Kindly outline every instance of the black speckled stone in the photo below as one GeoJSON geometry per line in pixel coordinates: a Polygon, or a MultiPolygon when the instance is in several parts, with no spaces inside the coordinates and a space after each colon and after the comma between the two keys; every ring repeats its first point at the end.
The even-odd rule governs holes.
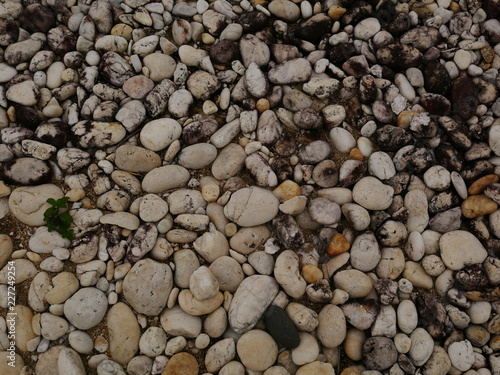
{"type": "Polygon", "coordinates": [[[298,332],[293,323],[284,310],[277,306],[271,305],[265,312],[263,317],[266,328],[268,332],[278,344],[288,349],[292,349],[296,347],[300,344],[300,340],[298,332]]]}

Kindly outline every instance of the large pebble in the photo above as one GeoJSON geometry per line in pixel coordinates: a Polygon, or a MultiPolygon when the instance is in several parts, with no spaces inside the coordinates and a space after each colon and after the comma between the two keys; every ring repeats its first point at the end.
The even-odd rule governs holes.
{"type": "Polygon", "coordinates": [[[331,304],[329,304],[323,307],[318,316],[319,323],[317,329],[317,336],[322,345],[328,348],[333,348],[339,346],[344,341],[347,332],[345,315],[339,307],[331,304]]]}
{"type": "Polygon", "coordinates": [[[148,122],[142,129],[140,135],[140,141],[145,148],[154,151],[159,151],[166,148],[174,141],[180,138],[182,132],[182,128],[176,120],[168,118],[163,118],[148,122]]]}
{"type": "Polygon", "coordinates": [[[441,253],[441,258],[446,266],[450,269],[456,271],[461,269],[468,265],[479,263],[481,263],[487,258],[487,252],[479,240],[472,234],[465,231],[459,230],[443,234],[439,241],[439,246],[441,253]]]}
{"type": "Polygon", "coordinates": [[[142,189],[149,193],[160,193],[169,190],[181,187],[186,185],[190,177],[189,171],[183,167],[175,165],[166,165],[168,166],[159,167],[152,170],[147,173],[142,182],[142,189]]]}
{"type": "Polygon", "coordinates": [[[277,257],[274,269],[274,276],[276,280],[289,296],[295,298],[299,298],[304,295],[307,284],[303,277],[301,276],[299,266],[299,257],[293,250],[285,250],[277,257]]]}
{"type": "Polygon", "coordinates": [[[369,210],[386,210],[392,203],[394,189],[390,186],[383,184],[381,181],[374,177],[364,177],[356,183],[353,189],[353,200],[363,207],[369,210]]]}
{"type": "Polygon", "coordinates": [[[126,365],[134,356],[138,350],[141,331],[136,316],[130,308],[125,303],[119,302],[109,309],[107,316],[107,325],[109,336],[109,350],[111,359],[122,365],[126,365]]]}
{"type": "Polygon", "coordinates": [[[80,329],[84,330],[89,329],[99,324],[105,316],[107,310],[108,304],[107,298],[103,292],[96,288],[82,288],[64,303],[64,314],[71,324],[80,329]]]}
{"type": "Polygon", "coordinates": [[[237,343],[237,353],[245,367],[253,371],[264,371],[273,365],[278,355],[278,347],[276,343],[273,339],[267,332],[255,329],[245,333],[241,336],[237,343]]]}
{"type": "Polygon", "coordinates": [[[253,328],[266,309],[275,298],[279,290],[278,284],[273,277],[262,275],[254,275],[243,280],[236,291],[231,302],[228,313],[229,322],[234,331],[241,333],[246,332],[253,328]]]}
{"type": "Polygon", "coordinates": [[[173,281],[172,272],[169,266],[149,259],[145,259],[139,261],[132,267],[123,280],[123,294],[128,303],[139,313],[151,316],[155,316],[159,314],[167,304],[167,300],[173,285],[173,281]]]}
{"type": "Polygon", "coordinates": [[[261,225],[273,219],[278,213],[279,200],[273,195],[271,191],[258,187],[251,187],[249,188],[243,188],[232,194],[230,200],[224,208],[224,213],[227,218],[235,222],[239,225],[246,227],[261,225]]]}
{"type": "Polygon", "coordinates": [[[434,345],[433,339],[428,332],[424,329],[419,327],[414,330],[410,336],[411,341],[411,345],[409,353],[410,358],[412,359],[415,366],[421,366],[425,364],[430,357],[433,351],[434,345]]]}

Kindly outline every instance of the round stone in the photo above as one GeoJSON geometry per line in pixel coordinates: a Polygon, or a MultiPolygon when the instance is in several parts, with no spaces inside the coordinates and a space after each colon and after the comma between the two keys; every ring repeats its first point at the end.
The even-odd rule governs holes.
{"type": "Polygon", "coordinates": [[[191,354],[184,352],[179,353],[171,357],[161,375],[198,375],[199,371],[199,366],[197,361],[195,357],[191,354]]]}
{"type": "Polygon", "coordinates": [[[261,330],[251,330],[241,336],[237,343],[237,353],[245,367],[254,371],[264,371],[273,365],[278,356],[278,348],[276,343],[269,334],[261,330]]]}
{"type": "Polygon", "coordinates": [[[64,303],[64,314],[71,324],[82,330],[86,330],[96,326],[101,322],[105,315],[108,306],[108,302],[105,294],[97,288],[83,288],[77,292],[64,303]]]}

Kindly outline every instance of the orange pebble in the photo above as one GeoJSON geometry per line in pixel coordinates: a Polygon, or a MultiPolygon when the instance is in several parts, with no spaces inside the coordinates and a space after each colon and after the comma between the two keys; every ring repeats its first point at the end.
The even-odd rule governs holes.
{"type": "Polygon", "coordinates": [[[362,161],[363,159],[363,155],[359,149],[357,148],[353,148],[352,150],[351,148],[350,155],[349,153],[350,158],[355,160],[362,161]]]}
{"type": "Polygon", "coordinates": [[[262,98],[258,100],[256,104],[256,109],[261,113],[269,109],[270,108],[270,104],[268,100],[264,98],[262,98]]]}
{"type": "Polygon", "coordinates": [[[499,177],[497,175],[493,174],[489,174],[480,178],[471,184],[471,185],[468,190],[468,194],[470,195],[474,195],[482,193],[487,186],[493,183],[497,183],[499,181],[499,177]]]}
{"type": "Polygon", "coordinates": [[[281,201],[279,202],[283,202],[297,196],[299,196],[302,194],[301,189],[299,185],[293,181],[289,180],[285,180],[273,190],[273,194],[281,201]]]}
{"type": "Polygon", "coordinates": [[[307,264],[302,267],[302,275],[304,279],[305,279],[307,283],[315,283],[323,279],[323,273],[318,267],[311,264],[307,264]]]}
{"type": "Polygon", "coordinates": [[[332,237],[328,246],[327,253],[331,256],[335,256],[348,251],[350,248],[350,244],[347,240],[342,234],[338,233],[332,237]]]}
{"type": "Polygon", "coordinates": [[[403,111],[398,115],[397,122],[397,126],[403,128],[408,128],[414,116],[418,114],[418,113],[419,112],[406,110],[407,111],[403,111]]]}

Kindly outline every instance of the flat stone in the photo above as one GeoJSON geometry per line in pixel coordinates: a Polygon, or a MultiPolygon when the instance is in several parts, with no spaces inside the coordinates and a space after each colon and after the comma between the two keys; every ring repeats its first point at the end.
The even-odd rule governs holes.
{"type": "Polygon", "coordinates": [[[446,266],[450,269],[456,271],[461,269],[468,265],[479,263],[481,263],[487,258],[487,252],[479,240],[472,234],[465,231],[459,230],[443,234],[439,241],[439,246],[441,253],[441,258],[446,266]]]}
{"type": "Polygon", "coordinates": [[[142,182],[142,186],[143,190],[149,193],[160,193],[169,190],[181,187],[186,185],[190,177],[190,174],[188,170],[180,166],[174,165],[169,165],[156,168],[147,173],[142,182]]]}
{"type": "Polygon", "coordinates": [[[141,331],[136,316],[130,308],[125,303],[119,302],[110,308],[107,315],[107,325],[109,336],[109,350],[112,361],[113,360],[124,366],[133,358],[138,350],[141,331]]]}
{"type": "Polygon", "coordinates": [[[224,208],[224,213],[227,218],[242,226],[247,227],[255,226],[263,224],[273,219],[277,214],[279,210],[279,200],[273,195],[271,191],[258,187],[252,187],[248,188],[243,188],[232,194],[230,200],[224,208]]]}
{"type": "Polygon", "coordinates": [[[82,288],[64,303],[64,314],[71,324],[80,329],[85,330],[94,327],[100,323],[106,314],[108,303],[106,296],[103,292],[96,288],[82,288]]]}

